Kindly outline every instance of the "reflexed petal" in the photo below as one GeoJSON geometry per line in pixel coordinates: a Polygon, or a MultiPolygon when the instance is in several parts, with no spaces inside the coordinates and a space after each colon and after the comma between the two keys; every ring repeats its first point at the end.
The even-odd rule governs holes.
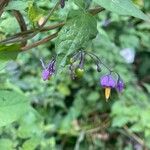
{"type": "Polygon", "coordinates": [[[44,71],[43,69],[42,76],[43,80],[48,80],[50,75],[50,73],[46,68],[44,71]]]}
{"type": "Polygon", "coordinates": [[[124,84],[123,80],[119,79],[118,84],[117,82],[116,88],[118,92],[122,92],[124,88],[124,84]]]}

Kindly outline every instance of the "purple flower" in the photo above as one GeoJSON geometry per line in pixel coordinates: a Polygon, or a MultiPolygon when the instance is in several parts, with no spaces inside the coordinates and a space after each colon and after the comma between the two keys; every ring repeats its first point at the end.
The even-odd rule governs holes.
{"type": "Polygon", "coordinates": [[[116,88],[118,92],[122,92],[124,88],[124,83],[122,79],[118,79],[118,81],[116,87],[116,88]]]}
{"type": "Polygon", "coordinates": [[[103,88],[105,88],[105,94],[106,100],[108,100],[110,96],[111,92],[112,87],[113,88],[117,88],[115,89],[119,92],[122,92],[124,88],[124,83],[122,79],[121,79],[119,75],[118,76],[118,80],[114,79],[112,75],[110,74],[106,75],[105,75],[100,78],[100,83],[103,88]]]}
{"type": "Polygon", "coordinates": [[[114,88],[116,84],[116,82],[112,76],[111,74],[107,74],[109,75],[105,75],[101,77],[100,82],[103,88],[104,86],[104,88],[107,87],[114,88]]]}
{"type": "Polygon", "coordinates": [[[116,84],[116,82],[112,76],[111,74],[107,74],[109,75],[105,75],[100,78],[100,84],[103,85],[101,86],[105,88],[105,96],[106,100],[108,100],[110,96],[111,92],[111,89],[114,88],[115,88],[116,84]]]}
{"type": "Polygon", "coordinates": [[[54,74],[55,70],[55,59],[53,59],[48,63],[50,64],[46,65],[45,64],[42,59],[40,59],[43,69],[42,74],[42,78],[44,81],[47,80],[54,74]]]}

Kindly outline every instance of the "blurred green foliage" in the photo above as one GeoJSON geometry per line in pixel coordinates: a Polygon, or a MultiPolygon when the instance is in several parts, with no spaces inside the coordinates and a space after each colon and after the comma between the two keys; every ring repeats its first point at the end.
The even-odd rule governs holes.
{"type": "MultiPolygon", "coordinates": [[[[92,150],[102,149],[127,150],[150,149],[150,102],[149,98],[150,94],[150,67],[149,63],[150,57],[150,22],[127,16],[122,16],[106,10],[101,12],[96,16],[98,33],[96,38],[89,42],[89,39],[94,37],[96,33],[94,16],[89,24],[86,19],[82,20],[78,6],[81,9],[90,7],[93,8],[99,4],[105,7],[101,0],[95,0],[91,3],[84,4],[83,1],[75,0],[76,5],[70,0],[66,4],[65,8],[57,10],[49,19],[47,24],[54,24],[68,18],[78,17],[77,24],[70,20],[74,24],[68,26],[74,31],[72,36],[68,36],[64,33],[65,25],[59,33],[59,38],[25,52],[20,53],[15,61],[4,62],[1,58],[7,54],[5,50],[11,51],[12,55],[16,56],[19,45],[15,44],[7,46],[0,46],[0,126],[0,137],[0,149],[5,150],[12,150],[16,149],[23,150],[62,150],[85,150],[87,149],[92,150]],[[69,75],[68,66],[62,69],[63,72],[53,77],[48,81],[42,81],[41,76],[41,65],[39,60],[41,57],[49,61],[55,52],[55,45],[57,42],[56,46],[62,55],[62,52],[68,56],[86,42],[85,50],[92,52],[99,56],[105,64],[114,69],[120,74],[125,83],[125,90],[120,94],[113,90],[109,103],[105,101],[104,91],[99,84],[99,78],[103,73],[97,73],[95,64],[88,57],[84,70],[84,76],[78,79],[72,80],[69,75]],[[78,32],[78,38],[74,42],[68,54],[66,54],[70,46],[68,43],[62,44],[62,39],[69,40],[75,37],[78,32]],[[80,21],[88,23],[86,26],[88,33],[80,34],[85,30],[80,21]],[[129,59],[132,56],[133,61],[129,59]],[[11,94],[5,93],[5,90],[11,94]],[[93,32],[94,36],[90,37],[93,32]]],[[[2,40],[14,34],[19,32],[19,26],[11,11],[13,9],[21,11],[25,20],[30,29],[38,27],[38,20],[42,17],[46,16],[50,8],[54,7],[56,0],[39,0],[37,1],[13,0],[5,7],[5,11],[2,15],[0,21],[0,39],[2,40]]],[[[147,14],[150,13],[150,0],[133,0],[135,4],[147,14]]],[[[48,31],[45,33],[39,33],[28,43],[32,43],[48,35],[53,33],[53,31],[48,31]]],[[[120,11],[120,8],[107,8],[112,11],[120,11]]],[[[128,14],[132,10],[120,13],[128,14]]],[[[138,13],[140,17],[145,14],[138,13]]],[[[133,13],[132,16],[137,16],[133,13]]],[[[9,58],[10,52],[7,56],[9,58]]]]}

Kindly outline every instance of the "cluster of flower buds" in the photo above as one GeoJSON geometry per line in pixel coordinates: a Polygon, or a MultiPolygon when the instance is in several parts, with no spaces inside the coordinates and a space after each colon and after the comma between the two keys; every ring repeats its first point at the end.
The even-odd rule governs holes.
{"type": "MultiPolygon", "coordinates": [[[[86,57],[87,56],[89,56],[94,62],[97,67],[97,71],[99,72],[103,69],[101,69],[102,66],[106,68],[108,71],[109,72],[101,77],[100,78],[100,86],[102,86],[105,90],[105,96],[106,100],[108,100],[110,96],[111,92],[111,89],[115,89],[119,92],[122,92],[124,88],[124,83],[119,74],[114,71],[113,71],[103,63],[99,57],[94,54],[90,52],[83,51],[79,51],[73,55],[69,61],[69,66],[70,74],[72,78],[73,79],[82,77],[84,73],[84,65],[86,57]]],[[[42,64],[43,69],[42,76],[43,80],[48,80],[55,72],[55,66],[56,60],[54,57],[46,66],[41,58],[41,60],[40,60],[42,64]]]]}
{"type": "Polygon", "coordinates": [[[75,79],[77,76],[77,78],[81,78],[82,77],[84,73],[84,68],[83,70],[84,65],[85,53],[81,51],[79,51],[79,52],[74,54],[72,58],[70,59],[69,64],[70,62],[69,68],[72,79],[75,79]]]}

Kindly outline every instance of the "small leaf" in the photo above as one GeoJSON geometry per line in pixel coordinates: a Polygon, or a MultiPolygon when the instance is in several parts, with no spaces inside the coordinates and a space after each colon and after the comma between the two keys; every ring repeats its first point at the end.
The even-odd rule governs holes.
{"type": "Polygon", "coordinates": [[[29,6],[28,12],[28,16],[31,22],[32,22],[35,26],[36,24],[40,19],[40,18],[44,16],[43,13],[44,15],[44,11],[38,7],[37,6],[36,4],[32,3],[30,3],[29,6]]]}
{"type": "Polygon", "coordinates": [[[135,6],[131,0],[95,0],[93,1],[97,3],[101,6],[108,10],[116,13],[122,15],[127,15],[132,16],[145,20],[150,20],[150,18],[146,15],[140,10],[135,6]]]}
{"type": "Polygon", "coordinates": [[[4,126],[13,122],[20,118],[24,113],[28,111],[29,107],[29,105],[27,97],[26,97],[22,94],[12,91],[7,91],[4,90],[0,91],[0,127],[3,126],[4,126]]]}
{"type": "Polygon", "coordinates": [[[40,139],[35,137],[32,138],[24,142],[22,147],[23,149],[24,150],[32,150],[36,149],[36,148],[39,144],[40,143],[40,139]]]}
{"type": "Polygon", "coordinates": [[[3,61],[1,60],[5,61],[13,59],[16,59],[17,56],[20,51],[20,47],[22,47],[18,44],[14,44],[10,45],[6,46],[8,45],[0,45],[0,61],[3,61]]]}

